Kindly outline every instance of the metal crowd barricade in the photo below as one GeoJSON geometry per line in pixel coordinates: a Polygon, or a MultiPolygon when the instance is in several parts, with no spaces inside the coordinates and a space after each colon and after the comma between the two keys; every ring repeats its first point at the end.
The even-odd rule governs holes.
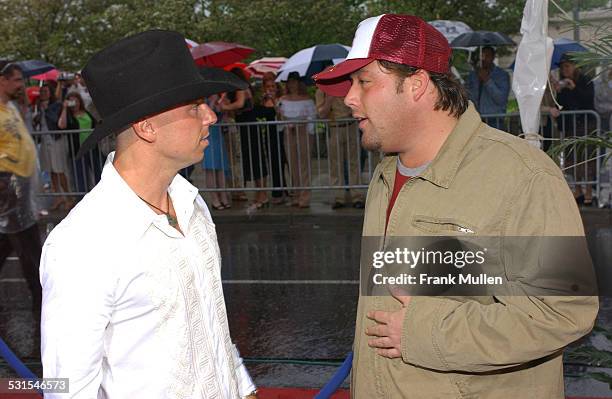
{"type": "MultiPolygon", "coordinates": [[[[314,119],[310,120],[275,121],[236,123],[220,123],[215,126],[221,133],[226,151],[211,150],[208,154],[212,159],[204,160],[205,164],[231,168],[230,174],[235,181],[218,187],[206,187],[201,191],[247,191],[266,190],[271,191],[300,190],[349,189],[366,189],[376,164],[382,159],[379,154],[362,150],[360,143],[360,133],[357,123],[354,119],[343,119],[333,120],[314,119]],[[255,185],[249,183],[263,178],[266,187],[255,185]],[[330,175],[334,174],[339,177],[337,185],[330,182],[330,175]],[[357,171],[351,179],[352,168],[357,171]]],[[[212,138],[210,143],[220,145],[220,140],[212,138]]]]}
{"type": "MultiPolygon", "coordinates": [[[[584,138],[594,135],[599,135],[601,131],[601,123],[600,116],[595,111],[585,110],[578,111],[562,111],[558,117],[554,118],[549,114],[541,114],[539,132],[542,148],[545,151],[569,138],[584,138]]],[[[563,171],[568,184],[573,188],[577,186],[582,186],[584,190],[588,186],[594,187],[595,194],[599,200],[601,191],[600,176],[600,167],[602,155],[602,150],[589,146],[580,146],[575,149],[568,149],[560,153],[560,158],[555,160],[563,171]]],[[[482,115],[482,120],[491,126],[515,135],[521,135],[520,113],[510,113],[508,114],[500,114],[482,115]]]]}
{"type": "MultiPolygon", "coordinates": [[[[205,159],[199,164],[194,165],[195,172],[182,171],[183,175],[192,179],[202,192],[218,192],[273,191],[288,192],[306,190],[335,190],[339,193],[349,190],[366,190],[377,163],[382,159],[383,154],[361,149],[361,133],[355,120],[350,118],[334,120],[321,119],[249,122],[245,123],[219,123],[209,128],[209,146],[205,151],[205,159]]],[[[82,196],[97,183],[107,154],[113,149],[111,143],[102,143],[79,161],[75,156],[78,149],[80,134],[88,132],[79,130],[65,131],[33,132],[42,158],[50,145],[56,149],[62,146],[55,139],[63,140],[63,147],[69,168],[70,191],[66,192],[48,192],[41,195],[65,195],[82,196]]],[[[568,137],[584,137],[601,131],[601,123],[599,115],[593,111],[564,111],[558,118],[542,115],[539,133],[542,139],[544,150],[568,137]]],[[[579,151],[565,151],[557,161],[565,173],[569,186],[584,185],[594,185],[598,198],[600,187],[599,172],[600,168],[599,153],[591,154],[593,149],[587,146],[579,151]]],[[[515,135],[521,132],[520,117],[518,113],[507,114],[483,115],[481,119],[490,125],[515,135]]]]}
{"type": "Polygon", "coordinates": [[[52,165],[56,172],[50,173],[49,180],[50,185],[57,185],[60,181],[60,175],[64,173],[68,186],[68,191],[61,190],[57,191],[49,190],[40,192],[39,196],[83,196],[93,188],[99,180],[105,157],[100,151],[99,146],[88,152],[80,159],[75,158],[81,143],[85,139],[80,135],[91,133],[91,129],[81,130],[39,131],[32,133],[38,152],[40,166],[43,172],[48,172],[52,165]]]}
{"type": "MultiPolygon", "coordinates": [[[[259,190],[274,191],[298,190],[353,189],[366,189],[376,164],[383,158],[380,154],[364,151],[360,145],[360,132],[355,119],[322,120],[307,120],[274,121],[239,123],[219,123],[210,128],[209,147],[205,152],[205,160],[193,166],[201,173],[220,171],[223,177],[214,176],[200,185],[200,191],[255,191],[259,190]],[[330,181],[330,172],[334,168],[339,182],[333,185],[330,181]],[[358,169],[354,176],[347,176],[346,169],[358,169]],[[330,154],[330,140],[335,140],[334,153],[330,154]],[[254,186],[253,181],[263,180],[266,184],[254,186]]],[[[57,196],[62,195],[83,196],[99,181],[100,172],[110,148],[103,151],[100,145],[86,154],[82,159],[75,159],[79,146],[79,135],[91,130],[34,131],[33,135],[44,167],[52,152],[55,157],[63,156],[68,167],[69,191],[43,192],[42,196],[57,196]]]]}

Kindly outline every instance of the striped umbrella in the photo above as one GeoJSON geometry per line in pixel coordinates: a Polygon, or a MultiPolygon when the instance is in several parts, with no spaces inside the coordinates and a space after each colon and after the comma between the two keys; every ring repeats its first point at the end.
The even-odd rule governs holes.
{"type": "Polygon", "coordinates": [[[190,39],[185,38],[185,42],[186,42],[188,48],[191,49],[198,46],[199,44],[196,42],[190,39]]]}
{"type": "Polygon", "coordinates": [[[277,75],[278,71],[287,60],[287,58],[283,57],[265,57],[251,62],[246,69],[251,73],[253,78],[261,79],[265,73],[271,72],[277,75]]]}
{"type": "Polygon", "coordinates": [[[213,67],[221,67],[240,61],[248,56],[256,50],[254,49],[240,44],[216,41],[217,42],[209,42],[201,44],[191,49],[192,56],[197,63],[202,63],[206,66],[213,67]]]}
{"type": "Polygon", "coordinates": [[[318,45],[308,48],[299,51],[290,57],[280,69],[276,81],[286,81],[289,73],[294,71],[298,72],[300,76],[309,79],[315,74],[321,72],[324,68],[345,58],[350,50],[350,47],[339,44],[326,44],[322,45],[318,45]]]}

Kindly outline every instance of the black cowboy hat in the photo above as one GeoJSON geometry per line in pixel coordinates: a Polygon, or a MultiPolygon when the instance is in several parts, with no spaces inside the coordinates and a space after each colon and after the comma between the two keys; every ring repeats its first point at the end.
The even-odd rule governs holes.
{"type": "Polygon", "coordinates": [[[247,84],[236,78],[233,74],[211,68],[198,69],[190,53],[183,36],[176,32],[159,30],[151,30],[121,40],[100,51],[89,60],[82,73],[93,101],[102,119],[80,148],[77,157],[92,149],[98,141],[112,133],[121,132],[142,118],[160,113],[179,105],[217,93],[246,88],[247,84]]]}

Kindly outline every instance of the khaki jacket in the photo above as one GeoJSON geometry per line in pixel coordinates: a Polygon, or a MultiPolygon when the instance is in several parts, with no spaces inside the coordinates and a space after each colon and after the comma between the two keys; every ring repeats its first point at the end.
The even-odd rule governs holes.
{"type": "MultiPolygon", "coordinates": [[[[413,297],[408,305],[402,333],[402,358],[391,360],[378,355],[369,347],[365,329],[375,324],[365,316],[371,310],[395,311],[402,305],[392,297],[374,297],[360,296],[357,313],[351,390],[353,398],[365,399],[384,398],[512,398],[564,398],[562,352],[565,346],[588,333],[592,328],[598,309],[598,298],[591,296],[573,297],[543,296],[413,297]]],[[[492,128],[482,122],[472,103],[422,176],[409,180],[401,189],[391,214],[387,229],[387,236],[453,235],[463,231],[485,236],[584,236],[582,222],[573,197],[559,169],[549,157],[523,140],[492,128]]],[[[397,156],[386,156],[376,169],[368,191],[363,236],[384,236],[386,211],[394,184],[397,156]]],[[[520,270],[507,270],[508,278],[520,282],[520,270]]]]}

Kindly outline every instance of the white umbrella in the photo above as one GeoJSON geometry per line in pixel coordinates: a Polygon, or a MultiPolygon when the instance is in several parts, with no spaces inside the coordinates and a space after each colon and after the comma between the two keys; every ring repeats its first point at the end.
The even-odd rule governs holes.
{"type": "Polygon", "coordinates": [[[471,32],[473,31],[468,25],[461,21],[441,20],[434,20],[434,21],[427,22],[435,28],[445,36],[449,43],[461,34],[471,32]]]}
{"type": "Polygon", "coordinates": [[[327,44],[323,45],[318,45],[308,48],[299,51],[290,57],[280,69],[276,81],[286,81],[290,72],[298,72],[301,77],[311,78],[315,74],[321,72],[324,68],[338,60],[345,58],[350,50],[350,47],[339,44],[327,44]]]}

